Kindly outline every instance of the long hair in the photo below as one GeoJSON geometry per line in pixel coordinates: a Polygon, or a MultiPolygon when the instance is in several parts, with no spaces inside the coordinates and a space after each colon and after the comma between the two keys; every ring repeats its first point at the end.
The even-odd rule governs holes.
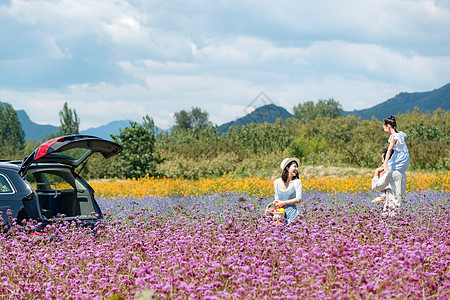
{"type": "Polygon", "coordinates": [[[397,131],[398,133],[396,125],[397,127],[395,116],[391,115],[390,117],[384,119],[383,122],[384,125],[391,125],[392,127],[395,131],[396,133],[397,131]]]}
{"type": "MultiPolygon", "coordinates": [[[[287,182],[288,178],[289,171],[288,173],[288,171],[289,167],[293,164],[291,163],[295,163],[297,166],[298,168],[298,165],[296,161],[293,161],[289,163],[284,169],[282,173],[281,177],[283,181],[283,182],[287,182]]],[[[299,174],[297,171],[297,173],[294,177],[295,179],[299,179],[299,174]]]]}

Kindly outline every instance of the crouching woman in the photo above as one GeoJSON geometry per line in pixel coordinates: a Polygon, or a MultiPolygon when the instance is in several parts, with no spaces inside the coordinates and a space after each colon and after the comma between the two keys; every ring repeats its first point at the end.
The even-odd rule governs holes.
{"type": "Polygon", "coordinates": [[[385,168],[381,167],[375,170],[374,176],[372,180],[372,190],[377,191],[385,190],[386,194],[386,198],[384,206],[382,215],[387,216],[393,216],[397,215],[400,211],[401,207],[402,197],[405,193],[406,187],[406,179],[400,171],[394,170],[388,170],[384,175],[380,175],[385,168]]]}
{"type": "Polygon", "coordinates": [[[286,223],[288,224],[297,219],[298,215],[298,210],[296,204],[301,202],[302,194],[302,183],[299,177],[298,173],[299,159],[295,158],[287,158],[282,161],[280,166],[282,171],[281,178],[276,179],[274,182],[274,200],[272,204],[278,207],[282,207],[285,209],[285,213],[286,223]]]}

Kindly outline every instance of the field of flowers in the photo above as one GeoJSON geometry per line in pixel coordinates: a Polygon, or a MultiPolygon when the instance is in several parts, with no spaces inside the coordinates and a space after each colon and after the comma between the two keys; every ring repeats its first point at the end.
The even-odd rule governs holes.
{"type": "MultiPolygon", "coordinates": [[[[233,194],[245,193],[251,196],[260,197],[267,197],[273,195],[273,180],[265,178],[251,176],[240,178],[236,178],[231,174],[226,174],[219,178],[194,180],[181,179],[153,178],[155,177],[137,179],[119,180],[95,181],[90,183],[98,195],[109,198],[112,197],[133,197],[140,198],[150,196],[160,197],[165,196],[196,196],[221,193],[235,193],[233,194]]],[[[308,191],[318,191],[332,194],[339,193],[358,193],[370,190],[372,173],[361,176],[333,177],[320,177],[302,178],[303,190],[308,191]]],[[[442,190],[450,190],[450,172],[423,173],[419,172],[408,174],[407,185],[407,192],[413,191],[442,190]]]]}
{"type": "MultiPolygon", "coordinates": [[[[220,178],[195,181],[146,178],[137,180],[98,182],[92,184],[99,196],[98,201],[105,214],[106,221],[93,231],[76,227],[76,222],[67,222],[47,227],[48,235],[28,236],[19,225],[8,233],[0,235],[0,274],[2,281],[0,288],[0,298],[11,299],[300,299],[308,298],[329,299],[416,299],[421,298],[448,299],[450,291],[450,203],[449,173],[413,174],[408,179],[408,190],[401,215],[390,218],[381,217],[381,206],[369,202],[376,195],[369,190],[370,176],[343,178],[303,178],[304,201],[300,206],[300,219],[290,225],[276,224],[262,212],[270,201],[273,189],[271,180],[251,177],[236,179],[229,175],[220,178]]],[[[32,227],[33,222],[21,226],[32,227]]]]}

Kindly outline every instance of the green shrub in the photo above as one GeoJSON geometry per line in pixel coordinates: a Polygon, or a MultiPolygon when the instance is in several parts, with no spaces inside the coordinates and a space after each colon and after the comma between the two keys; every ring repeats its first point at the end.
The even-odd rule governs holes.
{"type": "Polygon", "coordinates": [[[77,173],[80,172],[80,174],[83,178],[88,179],[113,178],[115,177],[122,178],[123,176],[119,169],[114,166],[117,164],[118,159],[117,155],[106,160],[100,153],[93,153],[87,162],[85,166],[81,165],[76,171],[77,173]]]}
{"type": "Polygon", "coordinates": [[[327,151],[328,147],[328,143],[324,140],[318,141],[315,137],[311,138],[306,138],[303,134],[301,136],[292,141],[287,149],[287,153],[289,157],[296,157],[300,159],[304,158],[308,159],[309,155],[313,153],[321,153],[327,151]]]}
{"type": "MultiPolygon", "coordinates": [[[[294,118],[272,124],[251,124],[231,129],[228,133],[219,136],[215,127],[205,128],[199,131],[187,130],[170,134],[163,132],[157,136],[154,146],[154,153],[160,154],[155,174],[172,178],[195,178],[220,176],[230,172],[238,176],[248,176],[249,174],[268,177],[279,176],[279,164],[284,157],[298,157],[302,162],[329,165],[350,165],[356,167],[377,168],[381,163],[381,150],[388,146],[388,137],[382,129],[382,121],[374,118],[370,120],[361,120],[354,116],[343,116],[339,118],[319,117],[307,122],[294,118]]],[[[410,155],[410,169],[430,169],[435,168],[448,169],[450,165],[450,111],[437,110],[433,114],[421,112],[417,110],[396,116],[399,129],[407,134],[406,142],[410,155]]],[[[122,177],[119,168],[114,168],[115,158],[106,161],[101,157],[93,156],[83,171],[83,177],[89,178],[122,177]]],[[[30,149],[36,146],[29,144],[30,149]]]]}

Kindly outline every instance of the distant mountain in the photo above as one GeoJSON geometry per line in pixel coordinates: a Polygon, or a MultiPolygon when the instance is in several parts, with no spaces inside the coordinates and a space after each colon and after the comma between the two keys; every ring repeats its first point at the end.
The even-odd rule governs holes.
{"type": "Polygon", "coordinates": [[[347,115],[355,115],[364,119],[369,119],[373,116],[379,120],[382,120],[391,115],[395,115],[413,111],[416,106],[423,112],[432,112],[439,108],[446,110],[450,110],[450,83],[440,88],[428,92],[406,93],[407,92],[401,93],[396,96],[370,108],[361,110],[346,111],[342,114],[347,115]]]}
{"type": "MultiPolygon", "coordinates": [[[[130,127],[130,120],[122,120],[120,121],[114,121],[102,126],[94,128],[91,128],[81,131],[80,130],[80,134],[92,135],[100,137],[104,139],[111,140],[111,134],[120,134],[120,131],[124,129],[126,127],[130,127]]],[[[171,131],[169,130],[165,130],[158,128],[160,127],[155,126],[155,136],[160,132],[164,131],[169,132],[171,131]]]]}
{"type": "MultiPolygon", "coordinates": [[[[23,129],[25,133],[26,139],[42,141],[45,137],[58,131],[59,127],[50,125],[43,125],[37,124],[31,121],[27,113],[23,110],[16,110],[19,121],[22,125],[22,129],[23,129]]],[[[130,126],[130,120],[122,120],[118,121],[113,121],[105,125],[80,131],[80,134],[91,135],[100,137],[104,139],[111,140],[111,134],[120,134],[120,130],[130,126]]],[[[156,135],[160,132],[165,130],[156,127],[156,135]]]]}
{"type": "MultiPolygon", "coordinates": [[[[37,124],[31,121],[27,113],[23,110],[16,110],[18,117],[26,136],[26,139],[42,141],[45,137],[58,131],[59,127],[50,125],[43,125],[37,124]]],[[[120,121],[114,121],[104,125],[95,128],[91,128],[84,130],[80,131],[80,134],[91,135],[97,136],[106,139],[111,140],[110,134],[118,134],[120,133],[119,129],[122,129],[129,126],[129,120],[122,120],[120,121]]]]}
{"type": "Polygon", "coordinates": [[[95,128],[91,128],[81,131],[80,130],[80,134],[91,135],[100,137],[104,139],[111,140],[111,134],[118,134],[120,133],[120,129],[123,129],[130,126],[130,120],[121,120],[119,121],[114,121],[107,124],[95,128]]]}
{"type": "MultiPolygon", "coordinates": [[[[43,125],[37,124],[31,121],[31,120],[27,114],[24,110],[16,110],[17,117],[22,126],[22,129],[25,133],[25,139],[36,140],[42,140],[46,136],[50,134],[54,133],[58,131],[59,127],[54,126],[50,125],[43,125]]],[[[4,104],[3,102],[0,102],[0,106],[4,104]]]]}
{"type": "MultiPolygon", "coordinates": [[[[350,111],[344,111],[343,115],[355,115],[364,119],[369,119],[373,116],[378,119],[381,120],[389,116],[413,111],[416,106],[423,112],[432,112],[439,108],[446,110],[450,110],[450,83],[440,88],[429,92],[407,93],[401,93],[393,98],[389,99],[384,102],[367,109],[350,111]]],[[[232,127],[245,125],[251,123],[275,123],[276,119],[280,118],[284,120],[294,116],[284,108],[273,104],[269,104],[257,108],[252,112],[234,121],[223,124],[218,127],[218,133],[222,134],[232,127]]],[[[27,114],[24,110],[17,110],[17,114],[27,139],[40,141],[49,135],[58,131],[59,127],[50,125],[42,125],[32,122],[27,114]]],[[[122,120],[120,121],[114,121],[102,126],[81,131],[80,133],[98,136],[107,139],[111,139],[110,134],[119,134],[121,129],[129,126],[129,120],[122,120]]],[[[164,130],[157,128],[157,132],[164,131],[170,132],[170,130],[164,130]]]]}
{"type": "Polygon", "coordinates": [[[279,118],[285,120],[294,116],[284,108],[273,104],[269,104],[257,108],[250,113],[234,121],[229,122],[218,126],[218,131],[219,135],[223,134],[223,133],[227,132],[230,127],[241,126],[251,123],[262,123],[266,122],[269,123],[274,123],[279,118]]]}
{"type": "MultiPolygon", "coordinates": [[[[50,125],[43,125],[37,124],[31,121],[27,113],[23,110],[16,110],[18,117],[26,136],[26,139],[42,141],[45,137],[58,131],[59,127],[50,125]]],[[[129,126],[129,120],[123,120],[121,121],[114,121],[107,124],[98,127],[80,131],[80,134],[92,135],[100,137],[104,139],[111,140],[110,134],[119,134],[119,130],[129,126]]]]}
{"type": "Polygon", "coordinates": [[[27,113],[23,110],[18,110],[16,111],[18,118],[19,122],[20,122],[25,133],[25,138],[32,140],[38,140],[40,141],[49,135],[58,132],[59,127],[51,125],[42,125],[32,122],[27,113]]]}

